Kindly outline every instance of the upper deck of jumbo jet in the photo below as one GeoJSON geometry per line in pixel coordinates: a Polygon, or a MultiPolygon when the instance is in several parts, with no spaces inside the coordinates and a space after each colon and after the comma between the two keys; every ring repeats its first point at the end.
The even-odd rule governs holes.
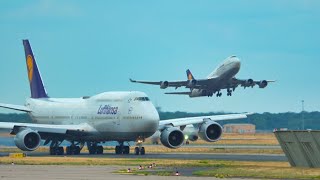
{"type": "Polygon", "coordinates": [[[35,99],[31,98],[27,99],[27,101],[26,105],[28,106],[29,103],[35,103],[39,105],[43,104],[43,105],[48,103],[52,105],[54,104],[61,103],[73,104],[74,103],[95,102],[99,101],[102,102],[119,102],[127,100],[131,98],[132,100],[149,101],[148,97],[145,93],[137,91],[112,91],[110,92],[105,92],[101,93],[91,96],[86,96],[78,98],[45,98],[35,99]]]}
{"type": "Polygon", "coordinates": [[[220,75],[222,72],[220,71],[225,71],[226,69],[237,68],[235,69],[239,70],[241,65],[240,59],[237,56],[233,55],[227,58],[218,66],[217,67],[216,69],[207,76],[207,78],[212,79],[210,78],[215,78],[215,77],[220,75]]]}
{"type": "Polygon", "coordinates": [[[108,101],[113,100],[111,101],[118,100],[125,100],[131,98],[136,98],[143,97],[147,98],[147,95],[145,93],[138,91],[112,91],[110,92],[104,92],[93,96],[89,98],[88,99],[88,100],[103,101],[108,101]]]}

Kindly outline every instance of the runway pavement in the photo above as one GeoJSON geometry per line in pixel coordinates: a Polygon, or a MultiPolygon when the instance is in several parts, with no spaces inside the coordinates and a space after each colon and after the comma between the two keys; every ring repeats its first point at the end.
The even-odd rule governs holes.
{"type": "MultiPolygon", "coordinates": [[[[155,153],[143,155],[136,155],[132,154],[126,155],[117,155],[109,153],[108,153],[101,155],[90,155],[87,153],[83,153],[79,155],[73,155],[73,157],[80,157],[103,158],[130,158],[134,159],[138,158],[147,159],[176,159],[203,160],[219,160],[242,161],[271,161],[280,162],[287,161],[287,159],[284,155],[266,154],[235,154],[227,153],[229,154],[207,153],[161,153],[155,154],[155,153]]],[[[26,156],[35,157],[42,157],[51,156],[47,153],[31,152],[26,154],[28,155],[26,156]]],[[[7,156],[10,154],[8,153],[0,153],[0,157],[3,156],[7,156]]]]}
{"type": "MultiPolygon", "coordinates": [[[[162,180],[179,179],[188,180],[209,179],[218,179],[211,177],[188,177],[164,176],[146,176],[130,175],[130,173],[125,175],[115,174],[113,172],[126,167],[102,166],[63,166],[35,165],[0,165],[0,179],[21,180],[19,179],[28,180],[42,179],[49,180],[53,179],[66,180],[83,180],[87,179],[102,180],[108,179],[131,180],[148,180],[146,179],[162,180]]],[[[235,180],[241,180],[236,178],[231,178],[235,180]]]]}

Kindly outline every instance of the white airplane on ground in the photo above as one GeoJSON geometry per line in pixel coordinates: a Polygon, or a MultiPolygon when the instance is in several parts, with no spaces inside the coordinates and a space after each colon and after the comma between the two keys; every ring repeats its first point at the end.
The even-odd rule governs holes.
{"type": "Polygon", "coordinates": [[[188,80],[180,81],[139,81],[130,79],[131,82],[155,85],[160,85],[160,89],[165,89],[168,87],[175,87],[176,89],[183,86],[191,90],[187,92],[169,92],[164,94],[188,95],[191,97],[200,97],[205,96],[212,97],[214,93],[218,97],[222,96],[221,90],[227,89],[227,96],[231,96],[233,91],[240,85],[245,88],[250,87],[257,85],[261,88],[265,88],[269,82],[275,82],[272,80],[267,80],[255,81],[251,79],[243,80],[235,78],[235,75],[239,72],[241,63],[239,59],[235,56],[231,56],[224,60],[222,64],[218,67],[204,79],[198,79],[196,80],[189,69],[186,71],[188,80]]]}
{"type": "Polygon", "coordinates": [[[39,147],[41,140],[45,140],[44,145],[50,144],[50,155],[60,155],[64,154],[64,148],[60,146],[63,141],[68,141],[72,144],[66,147],[66,154],[79,154],[86,142],[90,154],[103,154],[103,148],[99,143],[110,141],[116,141],[120,143],[115,149],[115,154],[129,154],[129,146],[125,145],[125,142],[134,141],[138,142],[139,147],[135,147],[135,154],[145,154],[145,148],[141,146],[143,141],[158,131],[160,132],[160,139],[163,145],[169,148],[179,148],[183,143],[184,139],[184,135],[182,131],[187,124],[199,124],[199,132],[200,137],[207,141],[212,142],[219,140],[222,133],[222,128],[216,121],[247,118],[246,114],[235,114],[174,119],[159,121],[159,116],[156,109],[145,93],[133,91],[123,92],[106,92],[89,97],[73,98],[49,98],[45,89],[34,57],[28,40],[23,40],[24,47],[29,80],[31,92],[31,98],[27,99],[25,105],[14,105],[1,103],[0,107],[26,112],[31,116],[33,123],[24,123],[0,122],[0,129],[9,130],[11,135],[15,135],[14,141],[17,147],[24,151],[34,151],[39,147]]]}

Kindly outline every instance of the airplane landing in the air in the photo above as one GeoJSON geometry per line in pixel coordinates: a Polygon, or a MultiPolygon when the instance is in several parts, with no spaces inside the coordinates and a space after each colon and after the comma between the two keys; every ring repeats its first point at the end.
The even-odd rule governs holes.
{"type": "Polygon", "coordinates": [[[247,87],[253,87],[256,85],[260,88],[265,88],[271,82],[275,82],[272,80],[264,80],[256,81],[250,78],[246,79],[238,79],[234,76],[240,71],[241,63],[238,57],[233,55],[227,58],[213,71],[204,79],[197,79],[194,77],[189,69],[186,71],[187,75],[187,80],[179,81],[139,81],[131,79],[129,80],[134,83],[139,83],[155,85],[159,85],[161,89],[165,89],[168,87],[175,87],[175,89],[182,87],[189,88],[191,91],[179,92],[168,92],[164,94],[184,95],[188,95],[190,97],[204,97],[202,96],[212,97],[214,93],[218,97],[222,97],[222,90],[227,89],[227,96],[232,96],[232,92],[239,86],[246,88],[247,87]]]}

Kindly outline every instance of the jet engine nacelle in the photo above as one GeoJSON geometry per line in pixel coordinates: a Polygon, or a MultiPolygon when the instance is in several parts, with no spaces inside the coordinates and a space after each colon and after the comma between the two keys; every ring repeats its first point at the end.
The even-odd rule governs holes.
{"type": "Polygon", "coordinates": [[[161,81],[160,88],[162,89],[166,89],[167,88],[169,84],[168,81],[161,81]]]}
{"type": "Polygon", "coordinates": [[[172,127],[171,128],[167,128],[163,130],[160,136],[161,143],[165,146],[173,149],[178,148],[183,144],[184,140],[184,136],[183,132],[180,129],[172,127]]]}
{"type": "Polygon", "coordinates": [[[269,83],[265,80],[263,80],[259,82],[259,88],[265,88],[268,84],[269,83]]]}
{"type": "Polygon", "coordinates": [[[187,86],[185,87],[190,88],[194,88],[196,85],[197,84],[197,80],[193,79],[192,80],[188,80],[187,86]]]}
{"type": "Polygon", "coordinates": [[[199,133],[200,138],[208,142],[214,142],[219,140],[222,134],[222,129],[221,125],[213,121],[209,120],[210,121],[207,121],[202,124],[201,125],[199,129],[199,133]]]}
{"type": "Polygon", "coordinates": [[[28,128],[17,133],[14,139],[14,141],[17,147],[22,150],[25,151],[32,151],[36,150],[39,146],[41,141],[41,138],[38,132],[35,131],[28,128]]]}
{"type": "Polygon", "coordinates": [[[254,82],[253,79],[249,79],[246,81],[246,85],[247,87],[254,86],[254,82]]]}

